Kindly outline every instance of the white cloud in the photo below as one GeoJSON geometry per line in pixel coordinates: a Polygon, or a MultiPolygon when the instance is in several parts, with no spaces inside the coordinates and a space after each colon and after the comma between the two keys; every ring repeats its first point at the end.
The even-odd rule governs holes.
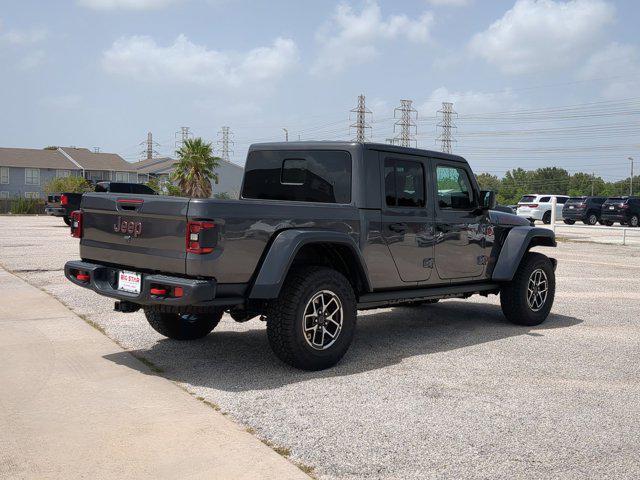
{"type": "Polygon", "coordinates": [[[586,80],[593,80],[602,79],[604,83],[602,94],[607,99],[627,98],[636,96],[640,74],[640,52],[636,46],[614,42],[593,54],[579,72],[579,78],[586,80]]]}
{"type": "Polygon", "coordinates": [[[162,9],[181,0],[77,0],[78,4],[85,7],[96,10],[147,10],[162,9]]]}
{"type": "Polygon", "coordinates": [[[33,27],[35,28],[23,29],[12,29],[0,35],[0,39],[4,42],[14,45],[21,46],[31,45],[42,41],[49,35],[46,29],[39,27],[33,27]]]}
{"type": "Polygon", "coordinates": [[[172,45],[166,46],[158,45],[153,38],[146,36],[135,36],[119,38],[103,55],[102,62],[104,69],[110,73],[129,77],[141,81],[161,83],[183,83],[209,86],[213,85],[235,87],[243,86],[249,83],[274,80],[280,77],[297,62],[298,53],[295,43],[289,39],[277,38],[271,46],[256,48],[244,54],[229,53],[209,49],[205,46],[194,44],[184,35],[179,35],[172,45]]]}
{"type": "Polygon", "coordinates": [[[615,14],[614,8],[603,0],[574,0],[567,2],[551,0],[517,0],[515,5],[483,32],[476,34],[472,39],[470,45],[471,51],[497,67],[504,73],[518,74],[564,67],[574,64],[587,55],[592,47],[597,44],[604,28],[614,20],[615,14]]]}
{"type": "Polygon", "coordinates": [[[428,3],[435,6],[464,6],[468,5],[471,1],[472,0],[427,0],[427,4],[428,3]]]}
{"type": "Polygon", "coordinates": [[[510,110],[516,109],[522,106],[518,97],[511,90],[507,89],[500,92],[494,92],[490,93],[474,91],[454,92],[449,90],[443,86],[433,91],[426,102],[417,110],[426,116],[435,113],[440,107],[442,102],[453,102],[455,111],[462,115],[510,110]]]}
{"type": "Polygon", "coordinates": [[[355,12],[350,5],[342,3],[337,6],[332,19],[323,26],[316,35],[316,39],[320,47],[320,52],[312,68],[313,73],[318,73],[327,71],[336,72],[343,70],[349,65],[366,62],[377,55],[377,45],[380,41],[394,39],[403,37],[412,42],[421,43],[427,42],[430,37],[430,30],[434,19],[432,13],[426,12],[414,20],[405,15],[393,15],[384,20],[379,6],[375,1],[369,0],[364,6],[360,12],[355,12]]]}

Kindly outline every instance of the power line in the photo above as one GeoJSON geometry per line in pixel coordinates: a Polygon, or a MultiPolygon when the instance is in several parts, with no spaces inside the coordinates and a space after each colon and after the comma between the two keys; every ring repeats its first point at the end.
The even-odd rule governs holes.
{"type": "Polygon", "coordinates": [[[223,126],[218,133],[219,139],[217,143],[219,146],[218,150],[221,158],[226,161],[230,161],[230,156],[233,152],[233,149],[230,148],[230,145],[235,145],[231,137],[233,134],[228,126],[223,126]]]}
{"type": "Polygon", "coordinates": [[[175,139],[176,137],[175,146],[176,150],[180,149],[184,144],[186,140],[193,136],[192,132],[190,131],[190,127],[186,126],[182,126],[179,131],[175,132],[175,139]]]}
{"type": "Polygon", "coordinates": [[[146,149],[139,153],[144,156],[147,160],[150,160],[160,155],[154,148],[156,146],[160,146],[158,143],[153,141],[153,137],[152,132],[148,132],[147,136],[147,140],[140,143],[139,145],[146,145],[146,149]]]}
{"type": "Polygon", "coordinates": [[[442,102],[441,110],[437,112],[440,116],[440,120],[437,124],[437,128],[439,128],[441,132],[437,139],[441,145],[441,151],[445,153],[452,153],[452,144],[456,141],[453,136],[453,130],[457,127],[452,119],[458,114],[453,109],[453,103],[449,102],[442,102]]]}
{"type": "Polygon", "coordinates": [[[394,133],[396,133],[396,127],[399,127],[399,134],[392,139],[390,139],[392,144],[406,147],[417,146],[417,142],[415,136],[417,133],[417,126],[416,121],[419,113],[412,106],[412,100],[404,99],[400,99],[400,106],[394,109],[394,118],[398,118],[398,112],[400,117],[394,124],[394,133]]]}
{"type": "Polygon", "coordinates": [[[358,96],[358,100],[357,107],[349,111],[356,114],[356,122],[350,125],[350,130],[355,127],[356,131],[356,135],[353,141],[361,143],[367,141],[366,132],[367,129],[371,130],[371,126],[367,124],[366,120],[367,116],[373,114],[370,110],[366,108],[365,100],[365,96],[361,94],[358,96]]]}

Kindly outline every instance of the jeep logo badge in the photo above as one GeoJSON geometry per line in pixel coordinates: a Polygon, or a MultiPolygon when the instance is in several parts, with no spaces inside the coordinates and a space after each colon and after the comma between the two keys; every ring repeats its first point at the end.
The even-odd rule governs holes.
{"type": "Polygon", "coordinates": [[[130,237],[137,237],[141,235],[142,231],[142,222],[130,221],[122,220],[121,217],[118,217],[118,222],[113,225],[114,232],[117,232],[126,234],[130,237]]]}

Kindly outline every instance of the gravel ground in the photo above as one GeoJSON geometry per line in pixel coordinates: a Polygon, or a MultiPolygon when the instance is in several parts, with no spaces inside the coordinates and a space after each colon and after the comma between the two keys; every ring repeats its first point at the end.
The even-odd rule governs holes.
{"type": "MultiPolygon", "coordinates": [[[[222,411],[277,445],[290,447],[294,459],[316,467],[316,475],[325,479],[523,478],[639,478],[640,470],[640,248],[591,244],[561,243],[552,253],[559,260],[557,298],[549,321],[537,328],[514,327],[504,321],[496,297],[444,301],[432,306],[375,310],[361,313],[356,340],[339,366],[321,373],[304,373],[281,365],[269,351],[264,323],[254,321],[238,325],[226,315],[217,330],[205,339],[187,344],[163,339],[148,326],[142,314],[112,313],[112,301],[65,282],[62,269],[65,260],[77,258],[77,244],[59,219],[44,217],[0,217],[0,263],[104,328],[108,336],[163,369],[161,374],[221,407],[222,411]]],[[[124,362],[117,354],[109,360],[124,362]]]]}

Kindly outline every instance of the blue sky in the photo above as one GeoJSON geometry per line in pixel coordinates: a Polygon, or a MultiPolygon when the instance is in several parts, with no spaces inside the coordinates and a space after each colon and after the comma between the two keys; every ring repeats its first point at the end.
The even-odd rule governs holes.
{"type": "Polygon", "coordinates": [[[283,139],[282,127],[288,128],[293,139],[351,139],[349,112],[361,92],[366,95],[368,107],[373,111],[371,137],[377,142],[393,136],[393,110],[401,98],[412,99],[418,112],[418,146],[436,149],[436,113],[441,101],[452,101],[459,116],[455,152],[465,155],[476,169],[501,174],[508,168],[559,165],[574,170],[593,170],[612,180],[628,173],[628,156],[640,157],[640,83],[639,2],[604,0],[529,0],[303,1],[185,0],[24,0],[6,3],[0,14],[0,99],[5,114],[0,118],[0,145],[39,148],[48,145],[76,145],[116,152],[130,161],[138,160],[147,131],[153,132],[160,154],[171,154],[178,127],[188,125],[195,134],[214,142],[221,125],[230,125],[236,143],[233,161],[242,165],[250,142],[283,139]]]}

